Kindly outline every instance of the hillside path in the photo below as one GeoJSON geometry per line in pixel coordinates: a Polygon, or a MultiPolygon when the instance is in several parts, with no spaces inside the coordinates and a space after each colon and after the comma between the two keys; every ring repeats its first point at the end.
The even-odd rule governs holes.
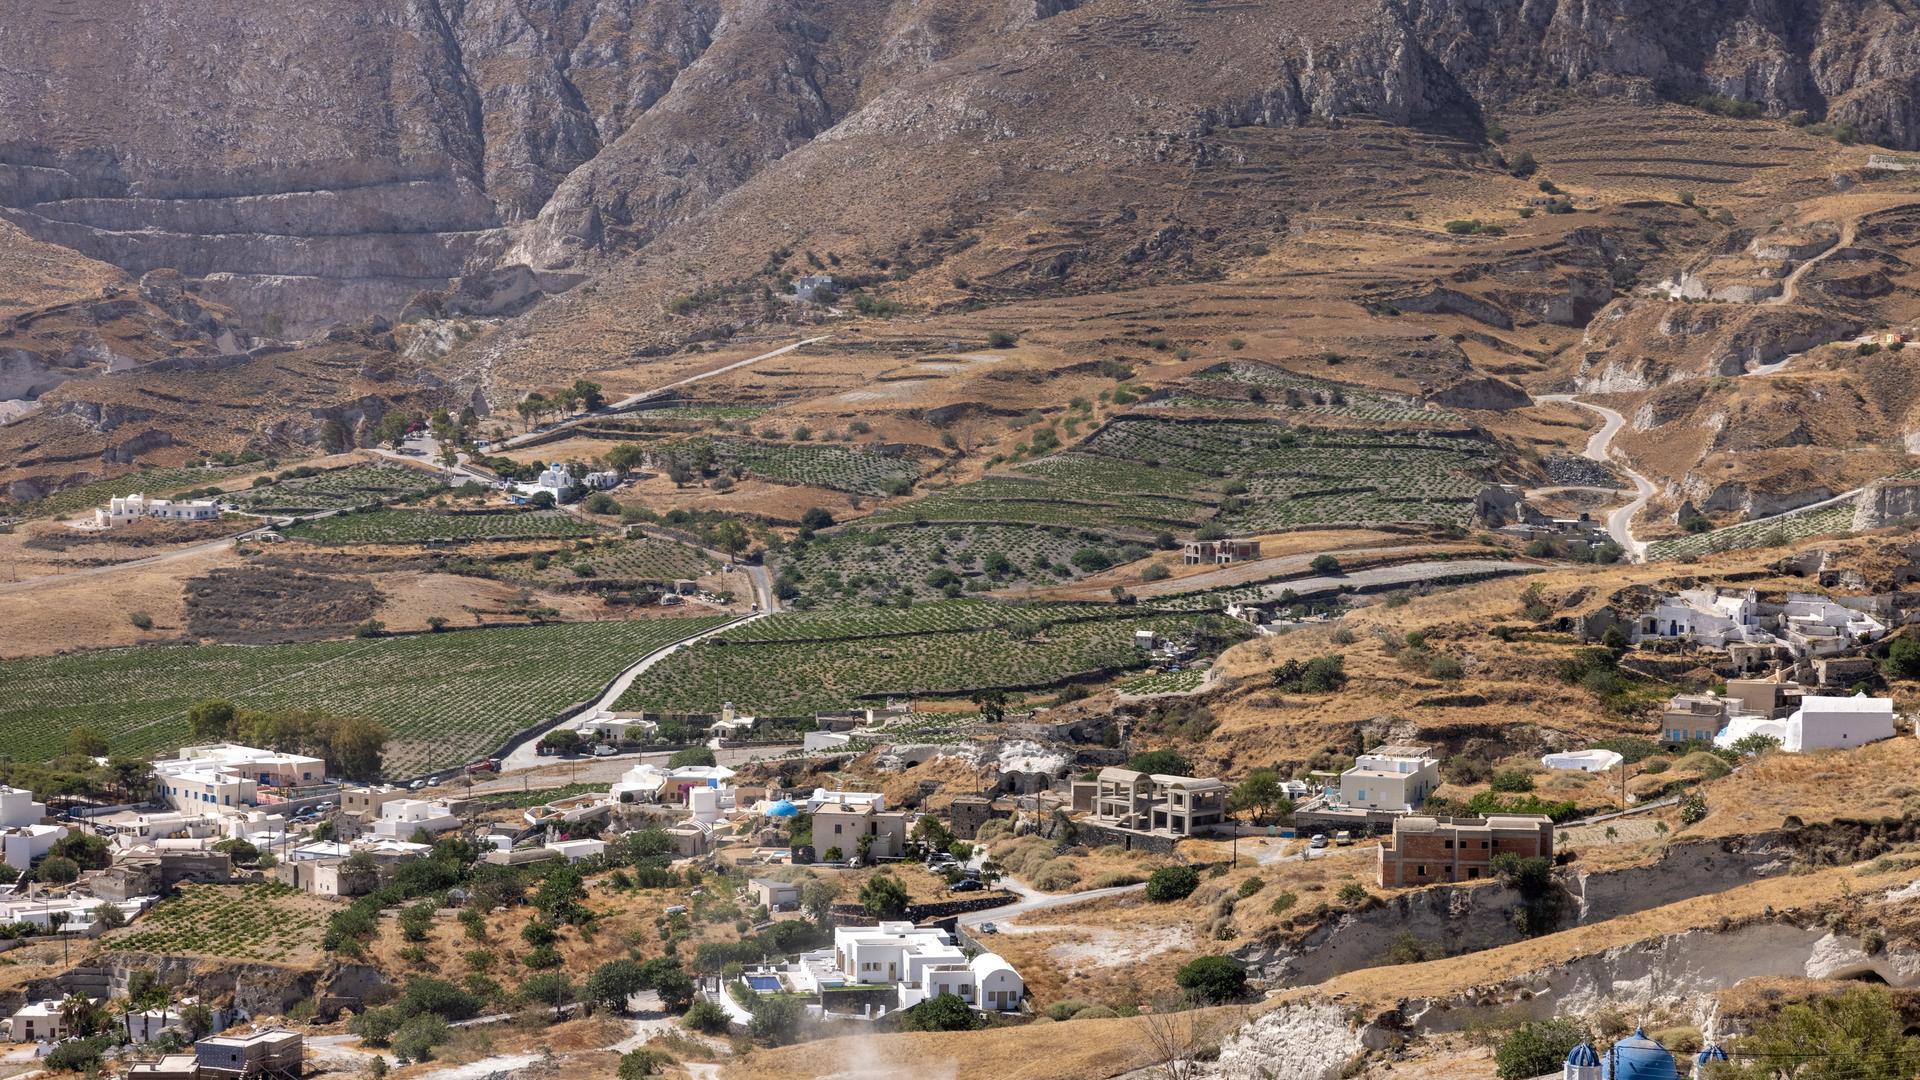
{"type": "Polygon", "coordinates": [[[823,334],[801,340],[703,372],[682,378],[652,389],[627,396],[597,410],[554,421],[496,443],[484,444],[483,449],[489,453],[498,453],[585,422],[628,411],[639,405],[677,389],[791,352],[804,346],[826,340],[832,334],[823,334]]]}
{"type": "Polygon", "coordinates": [[[1612,456],[1612,442],[1625,423],[1624,417],[1615,410],[1575,398],[1568,393],[1535,396],[1535,403],[1562,403],[1575,405],[1598,414],[1603,420],[1602,427],[1590,437],[1582,456],[1591,460],[1618,465],[1634,484],[1635,498],[1610,512],[1606,524],[1608,533],[1623,549],[1633,562],[1645,561],[1647,544],[1634,538],[1631,523],[1656,490],[1651,481],[1622,461],[1615,461],[1612,456]]]}

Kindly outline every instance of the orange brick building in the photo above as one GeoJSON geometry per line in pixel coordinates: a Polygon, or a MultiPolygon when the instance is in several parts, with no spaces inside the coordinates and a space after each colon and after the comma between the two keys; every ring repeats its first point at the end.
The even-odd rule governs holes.
{"type": "Polygon", "coordinates": [[[1383,888],[1476,880],[1490,876],[1490,863],[1495,856],[1507,852],[1523,857],[1553,857],[1553,823],[1544,815],[1493,815],[1486,818],[1451,818],[1411,815],[1396,819],[1391,837],[1383,841],[1379,850],[1378,884],[1383,888]]]}

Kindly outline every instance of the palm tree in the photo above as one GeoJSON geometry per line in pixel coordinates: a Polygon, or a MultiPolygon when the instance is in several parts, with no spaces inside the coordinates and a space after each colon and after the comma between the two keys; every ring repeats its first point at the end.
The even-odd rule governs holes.
{"type": "Polygon", "coordinates": [[[84,1036],[91,1033],[91,1024],[93,1012],[93,1003],[86,995],[76,992],[70,992],[60,1001],[59,1012],[64,1026],[69,1035],[84,1036]]]}

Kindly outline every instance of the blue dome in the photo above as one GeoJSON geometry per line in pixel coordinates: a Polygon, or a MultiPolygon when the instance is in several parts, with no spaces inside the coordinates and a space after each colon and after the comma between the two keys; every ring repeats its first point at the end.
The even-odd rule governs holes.
{"type": "Polygon", "coordinates": [[[1609,1048],[1603,1063],[1603,1080],[1679,1080],[1679,1074],[1672,1057],[1661,1044],[1647,1037],[1643,1030],[1636,1030],[1633,1036],[1618,1041],[1609,1048]]]}
{"type": "Polygon", "coordinates": [[[767,809],[766,816],[780,818],[789,818],[797,816],[799,812],[795,804],[788,800],[781,800],[774,803],[767,809]]]}
{"type": "Polygon", "coordinates": [[[1696,1063],[1702,1065],[1712,1062],[1724,1062],[1729,1060],[1727,1053],[1716,1044],[1709,1044],[1696,1056],[1696,1063]]]}
{"type": "Polygon", "coordinates": [[[1596,1067],[1600,1065],[1600,1060],[1595,1050],[1588,1044],[1583,1042],[1575,1046],[1569,1053],[1565,1063],[1569,1066],[1578,1067],[1596,1067]]]}

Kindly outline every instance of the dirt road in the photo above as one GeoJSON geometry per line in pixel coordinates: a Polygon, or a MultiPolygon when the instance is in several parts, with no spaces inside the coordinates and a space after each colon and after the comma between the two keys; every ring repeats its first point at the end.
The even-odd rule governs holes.
{"type": "Polygon", "coordinates": [[[1610,512],[1607,521],[1607,532],[1621,546],[1631,560],[1636,562],[1645,561],[1647,544],[1634,538],[1631,527],[1633,520],[1644,507],[1656,489],[1652,482],[1623,462],[1615,461],[1611,455],[1612,442],[1625,423],[1624,417],[1615,410],[1578,399],[1569,394],[1554,394],[1534,397],[1537,404],[1550,402],[1572,404],[1596,413],[1603,419],[1602,427],[1591,436],[1583,455],[1590,460],[1617,465],[1635,485],[1635,498],[1610,512]]]}

